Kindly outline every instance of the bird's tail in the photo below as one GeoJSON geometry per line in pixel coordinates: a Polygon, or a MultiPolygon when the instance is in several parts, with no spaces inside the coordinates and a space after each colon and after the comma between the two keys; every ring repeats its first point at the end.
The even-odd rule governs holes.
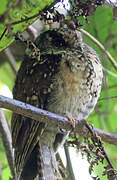
{"type": "Polygon", "coordinates": [[[37,159],[38,163],[37,161],[38,171],[38,178],[37,176],[35,180],[61,180],[61,176],[60,176],[58,168],[58,164],[56,160],[56,155],[52,147],[47,147],[49,146],[45,145],[39,141],[38,146],[38,155],[37,159]]]}

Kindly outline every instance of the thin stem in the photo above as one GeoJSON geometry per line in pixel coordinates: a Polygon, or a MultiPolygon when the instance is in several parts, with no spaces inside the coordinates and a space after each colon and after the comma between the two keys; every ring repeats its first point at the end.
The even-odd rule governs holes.
{"type": "Polygon", "coordinates": [[[10,23],[5,26],[10,27],[13,25],[19,24],[25,22],[29,21],[30,20],[39,16],[41,14],[39,13],[38,13],[34,15],[25,19],[24,19],[10,23]]]}
{"type": "Polygon", "coordinates": [[[75,180],[75,178],[73,170],[71,161],[70,156],[69,149],[67,145],[65,144],[64,143],[65,157],[66,155],[67,167],[69,175],[69,179],[71,180],[75,180]]]}
{"type": "Polygon", "coordinates": [[[117,96],[111,96],[107,97],[101,98],[97,101],[108,100],[112,99],[117,98],[117,96]]]}
{"type": "Polygon", "coordinates": [[[117,74],[114,73],[108,70],[107,68],[103,67],[102,67],[104,71],[115,78],[117,78],[117,74]]]}
{"type": "Polygon", "coordinates": [[[0,38],[1,41],[2,39],[5,34],[7,30],[7,29],[6,27],[2,34],[0,38]]]}
{"type": "Polygon", "coordinates": [[[17,66],[16,61],[9,48],[8,48],[4,50],[5,53],[8,58],[8,60],[13,70],[15,75],[16,75],[18,70],[17,66]]]}
{"type": "MultiPolygon", "coordinates": [[[[95,135],[95,140],[96,140],[99,146],[101,146],[101,148],[109,165],[113,170],[114,168],[109,158],[108,157],[107,153],[105,151],[103,145],[102,147],[102,143],[101,140],[96,136],[96,132],[95,134],[92,129],[88,123],[87,124],[87,121],[85,125],[91,134],[93,138],[95,135]]],[[[92,138],[92,140],[93,140],[93,139],[92,138]]]]}
{"type": "Polygon", "coordinates": [[[3,113],[2,109],[0,109],[0,132],[2,139],[4,147],[6,152],[7,158],[9,165],[10,168],[12,173],[13,177],[15,177],[14,162],[14,158],[12,146],[12,142],[10,130],[9,131],[8,125],[6,119],[4,115],[4,111],[3,113]]]}
{"type": "MultiPolygon", "coordinates": [[[[21,23],[26,22],[30,20],[39,16],[40,16],[40,15],[42,11],[41,11],[36,14],[32,16],[25,19],[24,19],[14,22],[7,24],[7,28],[9,26],[15,25],[21,23]]],[[[53,6],[54,8],[54,5],[58,3],[59,1],[60,3],[60,0],[56,0],[48,6],[46,6],[43,10],[43,11],[47,10],[46,11],[52,8],[53,6]]]]}
{"type": "Polygon", "coordinates": [[[78,31],[82,32],[84,34],[88,37],[94,42],[98,45],[98,48],[99,46],[102,51],[103,49],[103,51],[107,56],[110,60],[116,70],[117,70],[117,64],[113,57],[111,55],[100,42],[89,33],[83,29],[78,28],[78,31]]]}

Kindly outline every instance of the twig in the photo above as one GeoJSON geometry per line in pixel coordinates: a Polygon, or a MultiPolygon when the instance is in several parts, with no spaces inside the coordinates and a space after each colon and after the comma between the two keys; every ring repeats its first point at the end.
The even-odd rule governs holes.
{"type": "Polygon", "coordinates": [[[53,8],[55,4],[59,2],[60,2],[60,0],[56,0],[48,6],[46,6],[43,10],[32,16],[21,20],[10,23],[7,24],[7,27],[18,24],[29,21],[30,20],[38,17],[39,15],[40,17],[41,12],[46,10],[46,11],[52,8],[52,6],[53,8]]]}
{"type": "MultiPolygon", "coordinates": [[[[62,0],[55,0],[55,1],[48,6],[47,6],[41,11],[34,15],[24,19],[22,19],[18,21],[13,22],[6,24],[6,28],[5,29],[0,37],[0,41],[2,39],[6,32],[11,26],[16,25],[21,23],[26,22],[32,19],[37,18],[40,16],[41,12],[47,10],[45,11],[52,9],[50,8],[55,7],[53,6],[62,0]]],[[[18,4],[20,7],[21,1],[18,1],[16,5],[17,6],[11,7],[13,8],[17,7],[18,4]]]]}
{"type": "Polygon", "coordinates": [[[5,150],[7,157],[7,161],[8,159],[9,166],[11,170],[11,172],[13,176],[14,178],[15,176],[14,164],[13,161],[14,163],[14,158],[12,146],[12,141],[10,131],[8,127],[8,125],[3,112],[1,108],[0,110],[0,132],[2,139],[5,150]]]}
{"type": "Polygon", "coordinates": [[[17,21],[10,23],[9,22],[6,26],[8,27],[6,28],[13,26],[11,25],[16,25],[21,23],[26,22],[39,16],[40,14],[40,12],[30,17],[17,21]]]}
{"type": "Polygon", "coordinates": [[[100,136],[102,140],[110,144],[116,145],[117,147],[117,135],[115,134],[109,133],[103,130],[96,128],[94,128],[94,131],[100,136]]]}
{"type": "MultiPolygon", "coordinates": [[[[0,96],[0,107],[8,109],[18,114],[20,114],[38,121],[42,121],[44,122],[52,125],[53,124],[60,127],[62,129],[71,130],[71,126],[67,118],[41,109],[33,106],[29,104],[27,104],[17,100],[14,100],[10,98],[2,96],[0,96]]],[[[95,131],[102,139],[103,140],[108,143],[113,144],[117,146],[117,135],[109,133],[99,129],[95,128],[94,129],[95,131]]],[[[80,134],[78,135],[87,137],[86,136],[90,137],[90,136],[87,130],[86,132],[86,127],[84,130],[84,123],[86,121],[78,121],[77,119],[76,124],[76,131],[80,134]]]]}
{"type": "Polygon", "coordinates": [[[75,178],[73,170],[71,161],[70,156],[69,150],[67,145],[65,143],[64,146],[65,153],[67,164],[67,168],[69,176],[69,178],[67,179],[74,180],[75,180],[75,178]]]}
{"type": "Polygon", "coordinates": [[[49,10],[53,7],[58,3],[62,1],[60,0],[55,0],[54,2],[49,5],[50,6],[45,7],[43,11],[45,11],[49,10]]]}
{"type": "Polygon", "coordinates": [[[5,53],[8,58],[8,60],[16,76],[18,70],[16,62],[14,57],[11,52],[9,48],[8,48],[4,50],[5,53]]]}
{"type": "MultiPolygon", "coordinates": [[[[103,154],[105,157],[109,165],[113,170],[114,168],[109,158],[108,157],[108,156],[103,147],[102,144],[101,140],[96,136],[96,134],[87,122],[86,122],[85,126],[87,127],[92,136],[92,141],[97,141],[96,142],[98,145],[101,149],[103,153],[103,154]],[[94,136],[95,136],[95,140],[94,140],[94,136]]],[[[94,143],[95,143],[95,142],[94,142],[94,143]]]]}
{"type": "Polygon", "coordinates": [[[117,87],[117,84],[112,84],[114,85],[111,85],[107,88],[109,89],[117,87]]]}
{"type": "Polygon", "coordinates": [[[117,96],[111,96],[107,97],[101,98],[97,101],[108,100],[112,99],[117,98],[117,96]]]}
{"type": "Polygon", "coordinates": [[[1,41],[7,30],[7,28],[5,28],[5,29],[0,37],[0,41],[1,41]]]}
{"type": "Polygon", "coordinates": [[[101,68],[107,73],[115,78],[117,78],[117,74],[112,72],[106,68],[104,67],[101,68]]]}
{"type": "Polygon", "coordinates": [[[113,57],[111,55],[100,42],[89,33],[83,29],[78,28],[78,31],[82,32],[84,34],[88,37],[94,42],[98,45],[99,48],[103,50],[103,51],[107,56],[110,60],[116,70],[117,70],[117,64],[113,57]]]}

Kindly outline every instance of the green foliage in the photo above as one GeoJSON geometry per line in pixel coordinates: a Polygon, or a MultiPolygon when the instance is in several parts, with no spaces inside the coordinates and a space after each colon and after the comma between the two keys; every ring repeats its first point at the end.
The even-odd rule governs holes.
{"type": "MultiPolygon", "coordinates": [[[[2,66],[1,64],[0,70],[0,74],[3,74],[0,79],[2,83],[7,85],[11,91],[14,83],[15,77],[10,65],[6,62],[6,64],[5,62],[2,66]]],[[[1,85],[2,87],[2,84],[1,85]]]]}
{"type": "Polygon", "coordinates": [[[30,0],[22,1],[22,3],[19,2],[21,1],[15,0],[10,1],[8,0],[0,0],[0,36],[0,38],[7,27],[5,34],[0,42],[0,52],[12,43],[14,39],[14,35],[17,33],[22,32],[39,17],[39,12],[52,2],[54,0],[34,0],[30,0]],[[36,15],[37,14],[38,16],[31,18],[32,17],[36,15]],[[21,21],[21,23],[16,23],[19,21],[21,21]]]}
{"type": "Polygon", "coordinates": [[[9,167],[7,165],[7,167],[3,169],[2,176],[2,180],[8,180],[9,178],[10,176],[11,178],[11,175],[9,167]]]}
{"type": "Polygon", "coordinates": [[[2,170],[2,180],[9,180],[9,178],[11,175],[10,171],[6,157],[6,156],[2,143],[0,143],[0,167],[2,170]]]}

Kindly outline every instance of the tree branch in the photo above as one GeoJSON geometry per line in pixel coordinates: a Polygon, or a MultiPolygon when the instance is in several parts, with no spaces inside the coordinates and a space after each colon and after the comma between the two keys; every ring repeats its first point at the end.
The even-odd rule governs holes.
{"type": "Polygon", "coordinates": [[[8,163],[11,170],[12,175],[13,175],[14,178],[15,176],[14,165],[13,161],[14,163],[14,158],[12,146],[12,142],[10,130],[9,130],[6,119],[2,110],[1,108],[0,110],[0,132],[2,139],[5,150],[7,157],[8,163]]]}
{"type": "Polygon", "coordinates": [[[16,75],[18,70],[17,66],[16,61],[9,48],[8,48],[4,50],[5,53],[8,58],[9,64],[10,64],[15,75],[16,75]]]}
{"type": "Polygon", "coordinates": [[[74,180],[75,180],[74,172],[73,171],[72,164],[71,160],[68,146],[65,144],[64,145],[64,149],[67,163],[67,168],[69,176],[69,178],[67,179],[74,180]]]}
{"type": "MultiPolygon", "coordinates": [[[[78,31],[82,32],[84,34],[88,37],[94,42],[98,45],[98,46],[107,56],[110,60],[110,61],[113,65],[113,66],[117,71],[117,63],[111,55],[100,42],[89,33],[83,29],[78,28],[78,31]]],[[[105,70],[106,70],[106,69],[105,68],[105,70]]]]}
{"type": "MultiPolygon", "coordinates": [[[[60,128],[68,130],[71,130],[71,126],[67,118],[68,117],[65,117],[49,112],[33,106],[22,102],[17,100],[13,100],[13,99],[2,96],[0,96],[0,107],[8,109],[18,114],[20,114],[38,121],[42,121],[51,125],[59,126],[60,128]]],[[[94,127],[94,131],[102,138],[102,140],[108,143],[113,144],[117,146],[117,135],[109,133],[99,129],[95,128],[94,127]]],[[[86,137],[90,136],[90,133],[89,133],[87,128],[84,126],[85,122],[84,120],[80,121],[77,120],[76,123],[76,130],[80,136],[82,136],[86,137]]]]}

